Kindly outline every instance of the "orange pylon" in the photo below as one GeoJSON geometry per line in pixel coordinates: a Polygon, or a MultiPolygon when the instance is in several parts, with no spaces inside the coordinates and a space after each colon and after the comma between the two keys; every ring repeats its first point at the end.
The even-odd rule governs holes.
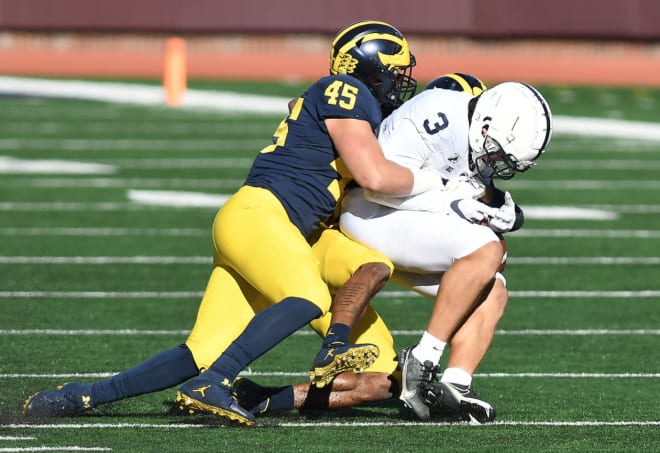
{"type": "Polygon", "coordinates": [[[186,90],[187,78],[186,44],[184,39],[176,37],[167,38],[165,49],[164,64],[163,83],[165,91],[166,103],[169,106],[179,106],[182,102],[186,90]]]}

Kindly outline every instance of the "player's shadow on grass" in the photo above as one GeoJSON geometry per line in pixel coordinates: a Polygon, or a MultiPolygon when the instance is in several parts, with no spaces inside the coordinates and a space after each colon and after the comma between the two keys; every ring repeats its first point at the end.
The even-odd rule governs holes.
{"type": "MultiPolygon", "coordinates": [[[[393,399],[374,403],[370,403],[356,407],[336,409],[305,409],[286,411],[278,411],[257,416],[257,426],[276,426],[282,423],[298,422],[302,420],[323,420],[334,421],[339,419],[342,421],[384,419],[400,418],[402,408],[398,400],[393,399]]],[[[221,422],[216,415],[208,414],[190,414],[181,410],[173,401],[163,401],[163,406],[167,407],[167,417],[174,417],[191,424],[227,426],[239,426],[221,422]]]]}

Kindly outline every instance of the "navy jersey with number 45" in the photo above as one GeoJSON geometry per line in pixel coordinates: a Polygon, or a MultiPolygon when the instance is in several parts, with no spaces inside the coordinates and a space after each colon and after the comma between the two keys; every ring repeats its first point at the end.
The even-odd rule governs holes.
{"type": "Polygon", "coordinates": [[[307,89],[296,102],[291,112],[280,124],[273,137],[273,144],[264,148],[256,158],[246,180],[245,185],[267,188],[280,200],[292,221],[306,238],[332,215],[346,186],[353,178],[340,160],[323,121],[327,118],[352,118],[368,121],[375,131],[382,119],[379,103],[364,84],[354,77],[343,75],[331,75],[321,79],[307,89]]]}

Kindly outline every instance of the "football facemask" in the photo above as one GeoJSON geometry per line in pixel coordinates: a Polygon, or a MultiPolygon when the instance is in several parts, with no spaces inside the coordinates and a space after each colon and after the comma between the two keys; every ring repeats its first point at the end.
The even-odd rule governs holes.
{"type": "Polygon", "coordinates": [[[507,180],[512,178],[518,172],[524,172],[536,165],[535,161],[518,161],[514,155],[505,153],[500,144],[492,137],[486,135],[484,141],[483,150],[473,162],[480,176],[485,180],[492,178],[497,178],[507,180]]]}

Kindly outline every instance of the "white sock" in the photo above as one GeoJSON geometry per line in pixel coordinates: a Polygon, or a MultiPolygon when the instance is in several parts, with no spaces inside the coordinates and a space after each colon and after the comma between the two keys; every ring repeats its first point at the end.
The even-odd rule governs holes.
{"type": "Polygon", "coordinates": [[[419,343],[412,351],[413,356],[423,364],[426,361],[431,361],[434,366],[437,366],[447,343],[438,339],[425,331],[419,343]]]}
{"type": "Polygon", "coordinates": [[[440,380],[441,382],[448,383],[460,384],[461,385],[470,386],[472,381],[472,375],[460,368],[446,368],[443,373],[440,380]]]}

